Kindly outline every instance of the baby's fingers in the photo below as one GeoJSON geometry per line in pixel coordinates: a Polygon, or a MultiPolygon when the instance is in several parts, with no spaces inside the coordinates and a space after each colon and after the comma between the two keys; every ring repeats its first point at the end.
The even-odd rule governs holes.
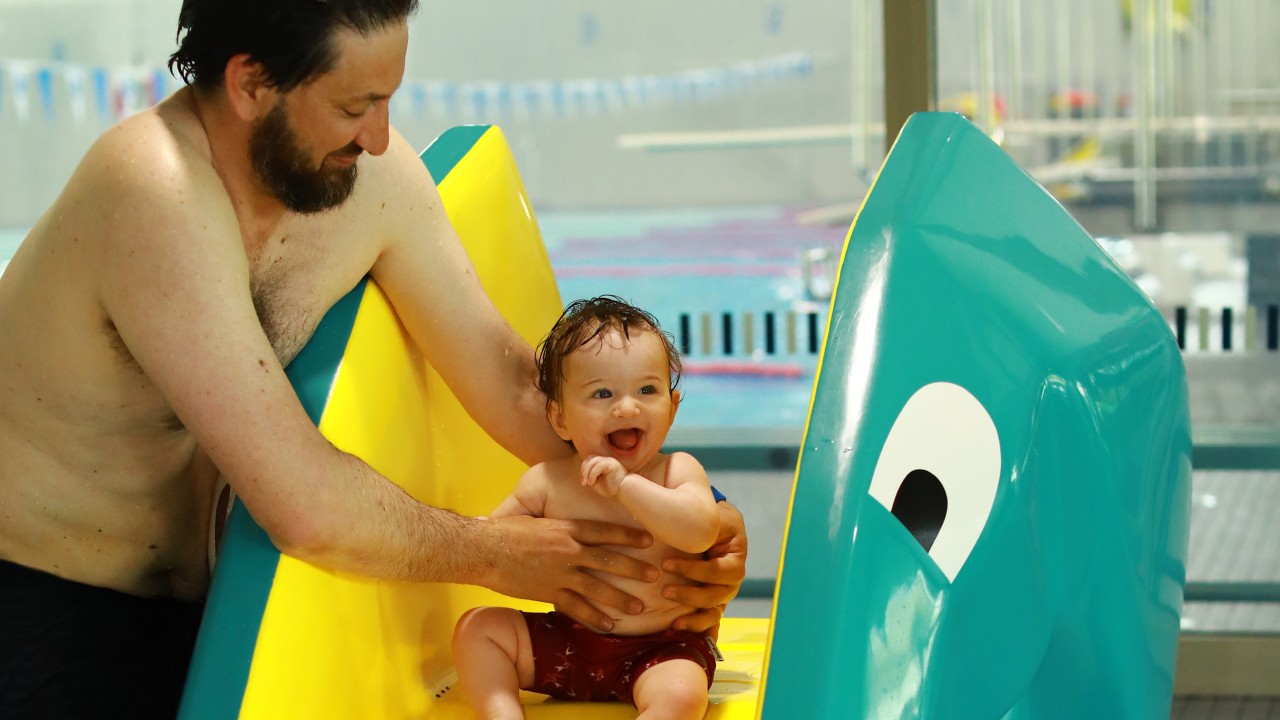
{"type": "Polygon", "coordinates": [[[581,482],[583,486],[593,486],[604,473],[605,469],[602,458],[598,456],[592,456],[583,461],[581,468],[581,482]]]}

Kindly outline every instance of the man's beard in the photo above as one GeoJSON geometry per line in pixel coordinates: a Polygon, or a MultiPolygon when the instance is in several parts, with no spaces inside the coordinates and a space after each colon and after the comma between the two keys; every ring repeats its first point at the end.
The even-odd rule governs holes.
{"type": "Polygon", "coordinates": [[[252,133],[250,144],[251,159],[257,176],[272,195],[292,211],[305,214],[318,213],[343,203],[351,194],[357,178],[357,165],[330,170],[310,167],[309,159],[301,147],[288,119],[282,102],[277,104],[252,133]]]}

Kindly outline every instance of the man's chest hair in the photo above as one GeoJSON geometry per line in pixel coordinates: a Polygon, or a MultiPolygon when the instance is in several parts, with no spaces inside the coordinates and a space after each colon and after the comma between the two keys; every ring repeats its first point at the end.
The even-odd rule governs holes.
{"type": "Polygon", "coordinates": [[[318,290],[312,282],[308,282],[306,271],[296,270],[294,272],[272,271],[254,275],[251,280],[250,291],[254,307],[260,324],[282,366],[287,366],[300,352],[312,335],[324,311],[318,296],[318,290]]]}

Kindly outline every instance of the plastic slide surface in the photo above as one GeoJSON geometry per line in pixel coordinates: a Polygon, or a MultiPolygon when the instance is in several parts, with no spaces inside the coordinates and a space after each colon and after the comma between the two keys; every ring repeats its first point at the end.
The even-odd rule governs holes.
{"type": "Polygon", "coordinates": [[[846,241],[793,492],[767,657],[762,718],[911,718],[1155,718],[1169,715],[1185,573],[1190,507],[1190,434],[1184,368],[1173,337],[1163,316],[1062,207],[983,134],[958,115],[925,112],[910,118],[866,198],[846,241]]]}

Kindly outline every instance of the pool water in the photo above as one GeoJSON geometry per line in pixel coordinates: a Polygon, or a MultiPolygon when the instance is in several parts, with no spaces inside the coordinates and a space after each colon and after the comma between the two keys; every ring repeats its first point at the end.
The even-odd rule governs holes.
{"type": "Polygon", "coordinates": [[[618,295],[653,313],[668,332],[688,345],[682,406],[676,427],[803,427],[807,412],[829,297],[807,285],[802,260],[806,252],[818,249],[837,262],[846,231],[799,224],[791,210],[769,206],[688,211],[622,211],[607,213],[541,213],[538,220],[564,302],[605,293],[618,295]],[[767,314],[772,314],[775,336],[771,354],[766,336],[767,314]],[[787,315],[794,314],[794,336],[787,342],[787,315]],[[725,315],[729,318],[730,345],[725,344],[725,315]],[[811,341],[809,314],[816,334],[811,341]],[[745,334],[749,322],[752,334],[749,342],[745,334]]]}

